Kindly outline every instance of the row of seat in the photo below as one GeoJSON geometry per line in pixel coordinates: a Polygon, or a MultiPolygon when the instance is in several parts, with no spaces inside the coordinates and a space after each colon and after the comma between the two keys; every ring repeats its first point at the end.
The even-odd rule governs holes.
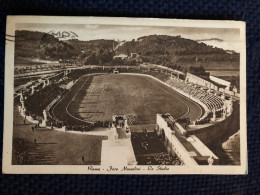
{"type": "Polygon", "coordinates": [[[209,110],[213,110],[213,109],[217,110],[221,109],[224,103],[223,102],[221,98],[217,95],[210,92],[205,91],[202,87],[198,87],[190,84],[187,84],[184,82],[174,78],[172,78],[166,82],[169,82],[167,83],[174,86],[180,89],[186,93],[199,100],[207,106],[209,110]]]}
{"type": "Polygon", "coordinates": [[[172,78],[167,81],[168,84],[173,86],[181,90],[187,94],[188,94],[194,98],[199,100],[204,104],[206,105],[209,111],[211,111],[211,112],[204,115],[195,122],[195,124],[203,124],[209,122],[211,117],[213,116],[213,111],[214,109],[216,113],[216,117],[220,117],[222,113],[223,109],[224,102],[223,101],[216,93],[214,95],[213,93],[206,90],[205,88],[193,85],[194,84],[188,84],[183,81],[176,78],[172,78]]]}

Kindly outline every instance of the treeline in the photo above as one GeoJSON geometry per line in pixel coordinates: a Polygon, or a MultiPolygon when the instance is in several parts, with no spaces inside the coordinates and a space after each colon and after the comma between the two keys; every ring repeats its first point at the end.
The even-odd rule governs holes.
{"type": "MultiPolygon", "coordinates": [[[[215,48],[211,46],[192,40],[183,38],[180,36],[155,35],[154,35],[148,35],[150,36],[146,36],[138,38],[137,41],[133,40],[128,44],[125,44],[121,46],[124,47],[129,47],[130,45],[132,51],[135,50],[135,52],[145,56],[147,55],[156,54],[167,55],[171,54],[180,55],[184,55],[205,54],[221,54],[226,53],[225,50],[219,48],[215,48]]],[[[123,50],[129,50],[126,48],[120,48],[123,50]]]]}
{"type": "Polygon", "coordinates": [[[77,58],[77,60],[82,61],[86,65],[100,65],[109,64],[113,63],[113,57],[115,53],[113,49],[118,43],[116,41],[112,40],[99,39],[97,40],[84,41],[74,40],[75,39],[66,41],[69,44],[80,49],[81,53],[77,58]]]}
{"type": "Polygon", "coordinates": [[[82,60],[83,60],[85,65],[136,65],[137,63],[136,59],[132,59],[128,58],[124,59],[120,58],[112,58],[115,56],[115,52],[110,50],[100,50],[97,52],[90,52],[90,54],[88,54],[82,55],[82,60]]]}
{"type": "Polygon", "coordinates": [[[202,78],[208,79],[210,74],[209,72],[206,72],[205,67],[201,65],[199,67],[189,66],[188,71],[190,73],[198,76],[202,78]]]}
{"type": "Polygon", "coordinates": [[[129,55],[131,53],[136,53],[142,57],[142,61],[145,62],[167,66],[170,64],[187,63],[208,62],[215,61],[219,62],[224,61],[232,61],[239,62],[239,54],[236,53],[232,54],[226,52],[225,50],[194,41],[189,39],[181,38],[181,36],[154,35],[147,36],[141,37],[136,40],[129,41],[118,47],[117,52],[122,53],[129,55]]]}
{"type": "Polygon", "coordinates": [[[87,52],[91,51],[95,51],[96,52],[100,50],[113,50],[113,46],[115,46],[119,43],[115,42],[117,41],[111,40],[100,39],[96,40],[82,41],[75,39],[73,39],[69,40],[63,41],[69,44],[75,48],[77,48],[81,51],[87,52]]]}
{"type": "Polygon", "coordinates": [[[36,58],[44,60],[48,60],[71,59],[75,59],[79,54],[80,56],[80,50],[79,50],[71,45],[54,37],[54,36],[47,33],[37,32],[28,31],[22,30],[24,31],[16,31],[15,34],[16,39],[15,42],[15,58],[36,58]]]}
{"type": "Polygon", "coordinates": [[[180,64],[184,67],[182,71],[187,71],[189,65],[208,64],[207,68],[214,62],[236,62],[232,64],[239,64],[239,53],[229,53],[222,49],[217,48],[195,41],[183,38],[180,36],[154,35],[141,37],[136,40],[127,41],[118,47],[116,51],[113,50],[119,43],[113,40],[105,40],[103,39],[87,41],[81,41],[76,39],[70,40],[62,41],[49,34],[40,32],[22,31],[16,31],[15,52],[15,64],[19,60],[19,62],[24,64],[26,63],[30,64],[30,60],[34,58],[44,60],[68,60],[77,62],[81,62],[78,64],[91,64],[96,65],[101,64],[114,65],[119,64],[134,65],[140,62],[144,62],[161,65],[169,67],[176,67],[177,70],[181,69],[180,64]],[[131,53],[136,53],[139,58],[133,58],[129,57],[125,59],[118,58],[114,59],[114,55],[124,54],[130,57],[131,53]]]}
{"type": "Polygon", "coordinates": [[[101,49],[98,51],[94,51],[86,53],[83,55],[82,56],[82,60],[83,60],[85,65],[95,65],[106,64],[111,63],[111,62],[113,59],[113,57],[115,54],[113,50],[105,50],[101,49]]]}

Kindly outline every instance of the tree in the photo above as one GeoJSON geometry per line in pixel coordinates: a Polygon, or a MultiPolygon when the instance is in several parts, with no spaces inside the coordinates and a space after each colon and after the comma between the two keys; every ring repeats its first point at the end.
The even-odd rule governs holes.
{"type": "Polygon", "coordinates": [[[205,72],[205,69],[203,65],[200,65],[199,70],[199,72],[205,72]]]}
{"type": "Polygon", "coordinates": [[[92,53],[91,55],[86,58],[85,63],[87,65],[98,65],[99,63],[99,61],[95,53],[92,53]]]}
{"type": "Polygon", "coordinates": [[[124,61],[120,58],[116,58],[112,60],[112,65],[120,65],[124,64],[124,61]]]}
{"type": "Polygon", "coordinates": [[[186,75],[187,72],[187,68],[185,67],[183,67],[182,70],[186,75]]]}
{"type": "Polygon", "coordinates": [[[239,92],[240,86],[240,77],[238,76],[232,76],[230,82],[231,82],[231,86],[235,86],[239,92]]]}

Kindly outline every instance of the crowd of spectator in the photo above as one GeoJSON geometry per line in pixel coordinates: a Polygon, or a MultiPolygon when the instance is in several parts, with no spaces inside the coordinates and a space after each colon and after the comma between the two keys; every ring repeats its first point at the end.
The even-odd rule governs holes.
{"type": "Polygon", "coordinates": [[[173,156],[167,153],[163,152],[160,153],[153,157],[153,160],[156,162],[152,164],[167,165],[184,165],[184,164],[177,156],[173,156]]]}
{"type": "Polygon", "coordinates": [[[80,124],[76,124],[72,123],[69,121],[64,121],[64,122],[53,118],[53,117],[50,116],[48,119],[47,124],[47,126],[51,127],[52,129],[55,128],[65,128],[66,132],[67,130],[72,131],[78,131],[85,132],[93,130],[100,127],[103,128],[110,128],[112,127],[112,123],[109,121],[96,121],[92,123],[87,122],[80,124]]]}
{"type": "Polygon", "coordinates": [[[59,87],[59,86],[55,84],[50,84],[52,85],[49,85],[35,93],[31,95],[25,96],[26,98],[24,103],[28,115],[32,115],[41,116],[43,115],[43,110],[45,110],[48,105],[59,95],[65,90],[59,87]]]}

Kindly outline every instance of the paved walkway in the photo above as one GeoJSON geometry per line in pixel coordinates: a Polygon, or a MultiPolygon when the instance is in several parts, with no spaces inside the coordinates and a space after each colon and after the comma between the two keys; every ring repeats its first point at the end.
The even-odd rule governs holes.
{"type": "Polygon", "coordinates": [[[100,164],[101,158],[101,146],[102,140],[106,140],[108,136],[102,136],[79,134],[74,134],[65,132],[57,131],[45,128],[38,128],[33,131],[32,129],[33,125],[28,121],[24,125],[24,118],[19,114],[17,106],[14,109],[14,117],[13,140],[13,147],[12,164],[35,165],[53,165],[57,164],[62,165],[81,165],[100,164]]]}
{"type": "Polygon", "coordinates": [[[120,139],[126,139],[127,137],[126,133],[126,129],[124,128],[118,128],[116,129],[117,131],[119,140],[120,139]]]}

